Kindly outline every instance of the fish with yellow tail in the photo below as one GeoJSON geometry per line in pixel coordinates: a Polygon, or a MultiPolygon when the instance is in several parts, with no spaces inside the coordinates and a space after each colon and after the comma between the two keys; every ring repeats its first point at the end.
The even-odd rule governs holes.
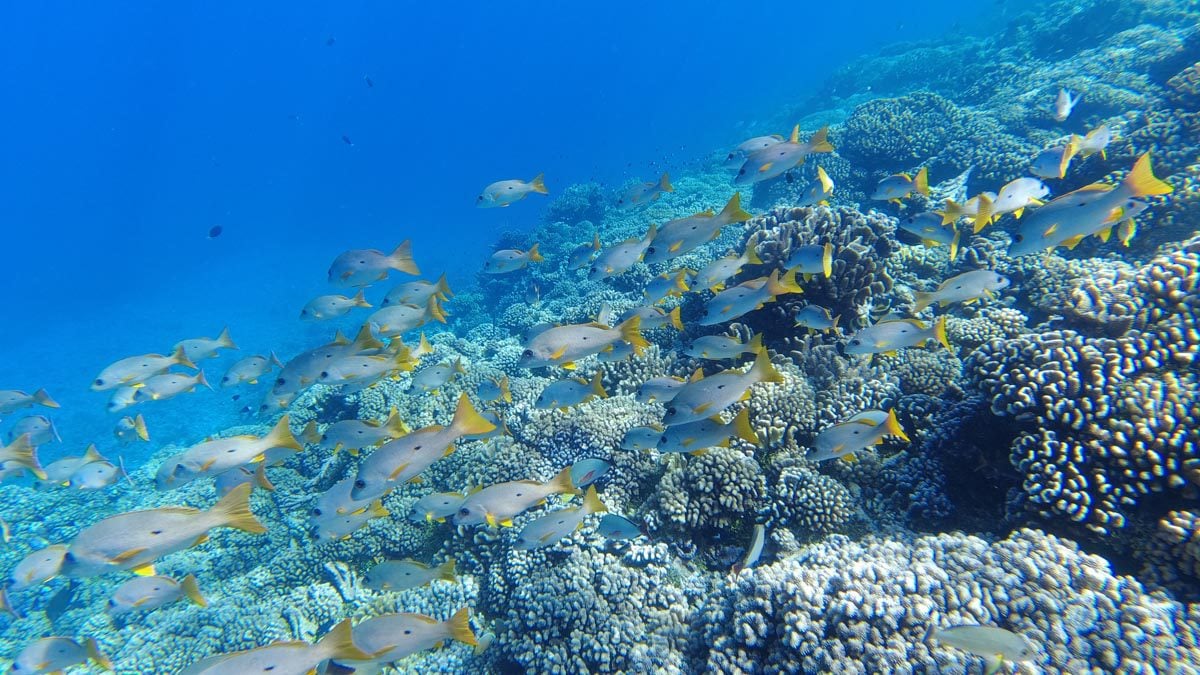
{"type": "Polygon", "coordinates": [[[152,377],[166,372],[171,366],[178,365],[195,369],[195,365],[186,355],[182,347],[179,347],[169,356],[150,354],[128,357],[117,361],[104,368],[91,384],[91,390],[102,391],[124,386],[136,386],[152,377]]]}
{"type": "Polygon", "coordinates": [[[511,527],[515,517],[544,502],[551,496],[559,494],[580,494],[572,482],[570,467],[566,467],[552,480],[542,483],[532,480],[511,481],[495,484],[470,493],[454,514],[454,524],[464,526],[482,525],[511,527]]]}
{"type": "Polygon", "coordinates": [[[222,378],[220,383],[222,387],[236,386],[244,383],[257,384],[260,379],[276,368],[282,369],[284,365],[272,351],[268,356],[252,355],[235,362],[226,372],[222,378]]]}
{"type": "Polygon", "coordinates": [[[618,199],[617,204],[618,208],[631,208],[650,203],[658,199],[665,193],[674,192],[674,188],[671,184],[668,172],[664,172],[658,181],[638,182],[626,189],[618,199]]]}
{"type": "Polygon", "coordinates": [[[549,384],[539,395],[535,402],[535,409],[557,409],[561,411],[565,411],[572,407],[585,403],[595,398],[607,398],[608,394],[602,385],[603,371],[598,368],[591,381],[580,378],[570,378],[557,380],[549,384]]]}
{"type": "Polygon", "coordinates": [[[203,371],[199,371],[196,375],[189,375],[182,373],[167,373],[153,376],[144,381],[140,387],[136,389],[133,398],[135,402],[167,400],[182,394],[193,392],[198,386],[203,386],[211,390],[212,386],[208,382],[203,371]]]}
{"type": "Polygon", "coordinates": [[[204,607],[209,603],[200,591],[195,575],[189,574],[177,581],[171,577],[161,576],[135,577],[121,584],[110,597],[106,608],[110,615],[117,616],[137,611],[150,611],[185,598],[197,606],[204,607]]]}
{"type": "Polygon", "coordinates": [[[669,427],[662,433],[656,445],[659,452],[666,453],[683,453],[700,454],[710,447],[728,447],[732,438],[736,438],[756,446],[760,445],[761,441],[750,424],[748,408],[742,408],[731,422],[726,422],[718,416],[669,427]]]}
{"type": "Polygon", "coordinates": [[[855,333],[845,344],[845,354],[862,355],[878,354],[893,355],[900,349],[919,346],[931,342],[938,342],[948,349],[952,349],[946,333],[946,316],[940,316],[930,327],[915,319],[882,320],[855,333]]]}
{"type": "Polygon", "coordinates": [[[28,470],[40,479],[45,480],[48,475],[42,467],[36,455],[36,447],[32,442],[31,434],[26,433],[14,439],[8,445],[0,447],[0,471],[5,473],[16,470],[28,470]]]}
{"type": "Polygon", "coordinates": [[[528,182],[517,179],[503,180],[489,184],[476,199],[476,208],[502,208],[524,199],[531,194],[540,194],[545,195],[549,193],[544,181],[544,174],[540,173],[528,182]]]}
{"type": "Polygon", "coordinates": [[[881,443],[886,436],[896,436],[908,443],[909,440],[893,411],[868,410],[857,414],[846,421],[821,430],[813,442],[812,451],[805,457],[811,461],[818,462],[841,458],[854,459],[850,456],[867,448],[881,443]]]}
{"type": "Polygon", "coordinates": [[[84,665],[91,661],[105,670],[112,670],[113,666],[109,659],[100,652],[94,639],[88,638],[81,643],[72,638],[62,637],[44,637],[28,645],[14,658],[10,672],[15,674],[60,673],[73,666],[84,665]]]}
{"type": "Polygon", "coordinates": [[[330,363],[322,370],[317,379],[318,383],[336,387],[349,387],[349,391],[361,390],[385,378],[397,378],[399,373],[413,370],[414,364],[411,353],[406,347],[401,347],[395,355],[361,356],[345,356],[330,363]]]}
{"type": "Polygon", "coordinates": [[[821,275],[828,279],[832,274],[833,266],[833,249],[832,244],[827,242],[823,245],[809,245],[796,247],[784,264],[785,269],[793,270],[798,273],[804,274],[806,279],[813,275],[821,275]]]}
{"type": "Polygon", "coordinates": [[[206,511],[188,507],[167,507],[122,513],[102,520],[82,529],[71,542],[62,562],[62,574],[77,578],[94,576],[118,570],[131,570],[138,575],[154,575],[153,563],[162,557],[207,541],[209,530],[226,527],[256,534],[266,533],[266,529],[254,516],[249,506],[250,484],[242,484],[206,511]]]}
{"type": "Polygon", "coordinates": [[[958,302],[968,304],[982,298],[991,298],[997,292],[1009,286],[1008,278],[992,270],[972,270],[952,277],[942,282],[933,292],[916,292],[913,312],[918,313],[934,303],[944,306],[958,302]]]}
{"type": "Polygon", "coordinates": [[[200,478],[212,477],[238,467],[265,461],[271,451],[301,452],[305,448],[294,436],[289,427],[289,417],[285,413],[268,433],[262,436],[242,435],[205,441],[191,447],[186,450],[163,461],[156,473],[156,484],[159,490],[175,489],[200,478]]]}
{"type": "Polygon", "coordinates": [[[588,489],[580,506],[563,508],[547,513],[528,523],[521,531],[514,545],[518,550],[529,550],[551,546],[572,533],[582,528],[587,517],[593,514],[604,513],[608,510],[599,498],[595,487],[591,485],[588,489]]]}
{"type": "Polygon", "coordinates": [[[424,306],[430,297],[437,296],[442,302],[454,295],[449,286],[444,272],[436,282],[418,280],[404,283],[397,286],[388,292],[380,303],[381,307],[398,304],[409,304],[424,306]]]}
{"type": "Polygon", "coordinates": [[[589,269],[588,280],[597,281],[621,275],[643,259],[645,253],[657,235],[657,226],[652,223],[644,237],[640,239],[631,238],[614,245],[600,253],[589,269]]]}
{"type": "Polygon", "coordinates": [[[461,608],[448,621],[441,622],[424,614],[406,613],[381,614],[364,620],[353,628],[353,642],[370,654],[370,659],[356,660],[335,657],[334,664],[352,669],[356,675],[373,675],[387,664],[396,662],[423,651],[438,648],[450,639],[478,648],[480,644],[470,627],[470,617],[468,608],[461,608]]]}
{"type": "Polygon", "coordinates": [[[1027,637],[1001,628],[971,624],[965,624],[942,629],[932,628],[927,635],[940,643],[964,651],[983,658],[985,662],[985,675],[993,675],[1005,664],[1033,663],[1036,659],[1037,651],[1027,637]]]}
{"type": "Polygon", "coordinates": [[[749,155],[757,151],[786,141],[787,140],[783,135],[777,134],[761,136],[751,138],[737,145],[734,150],[727,155],[726,162],[726,166],[736,167],[740,167],[749,155]]]}
{"type": "Polygon", "coordinates": [[[672,274],[664,273],[651,280],[643,292],[644,300],[650,305],[655,305],[669,298],[679,297],[691,289],[687,282],[694,271],[687,269],[682,269],[672,274]]]}
{"type": "Polygon", "coordinates": [[[1041,178],[1052,179],[1061,179],[1065,176],[1072,160],[1079,151],[1084,139],[1078,135],[1072,134],[1066,144],[1053,146],[1043,150],[1036,155],[1032,161],[1029,168],[1030,172],[1041,178]]]}
{"type": "Polygon", "coordinates": [[[610,349],[619,342],[628,342],[638,355],[650,345],[640,333],[641,317],[634,316],[613,327],[598,323],[582,324],[571,324],[549,328],[539,333],[528,340],[518,362],[519,367],[530,368],[552,365],[559,365],[569,369],[574,367],[574,361],[610,349]]]}
{"type": "Polygon", "coordinates": [[[834,147],[828,140],[829,127],[823,127],[817,131],[805,142],[799,141],[800,127],[796,125],[787,141],[768,145],[750,153],[733,181],[738,185],[748,185],[771,179],[781,175],[793,168],[802,165],[809,154],[833,152],[834,147]]]}
{"type": "Polygon", "coordinates": [[[186,356],[193,362],[208,358],[217,358],[221,349],[238,350],[236,344],[232,341],[228,327],[225,327],[216,339],[205,337],[182,340],[172,348],[176,350],[182,348],[186,356]]]}
{"type": "MultiPolygon", "coordinates": [[[[968,218],[973,222],[973,232],[978,233],[993,221],[994,215],[992,211],[992,205],[997,197],[996,193],[988,192],[983,192],[961,204],[957,203],[950,199],[945,200],[943,210],[933,212],[941,217],[942,225],[951,227],[957,235],[956,223],[961,219],[968,218]]],[[[901,219],[901,229],[913,230],[904,226],[905,220],[901,219]]],[[[935,241],[942,243],[937,237],[930,237],[935,241]]]]}
{"type": "Polygon", "coordinates": [[[453,381],[457,376],[466,374],[466,370],[462,363],[461,357],[452,362],[435,364],[424,368],[415,374],[412,379],[412,388],[416,391],[427,392],[437,394],[440,388],[453,381]]]}
{"type": "Polygon", "coordinates": [[[392,270],[415,276],[421,273],[413,258],[410,240],[405,240],[389,254],[376,249],[352,249],[339,254],[332,263],[328,271],[328,281],[338,287],[351,287],[366,286],[386,279],[392,270]]]}
{"type": "Polygon", "coordinates": [[[1054,199],[1022,219],[1009,247],[1008,254],[1013,257],[1036,253],[1062,246],[1072,248],[1089,236],[1095,235],[1106,242],[1115,229],[1121,240],[1127,242],[1136,230],[1132,223],[1133,218],[1147,207],[1146,203],[1139,200],[1143,197],[1170,194],[1174,189],[1153,174],[1149,152],[1140,156],[1129,173],[1122,182],[1116,185],[1097,183],[1089,185],[1054,199]]]}
{"type": "Polygon", "coordinates": [[[309,513],[309,521],[313,535],[319,540],[323,541],[348,539],[351,535],[374,519],[386,517],[391,515],[378,498],[372,497],[357,501],[350,495],[356,478],[352,475],[335,484],[319,497],[316,503],[309,513]]]}
{"type": "Polygon", "coordinates": [[[1107,125],[1100,125],[1100,126],[1088,132],[1078,144],[1079,155],[1085,159],[1094,154],[1099,154],[1102,159],[1107,159],[1106,149],[1111,142],[1113,138],[1112,132],[1107,125]]]}
{"type": "Polygon", "coordinates": [[[499,378],[487,378],[480,383],[477,389],[477,394],[482,401],[492,403],[502,401],[505,403],[513,403],[513,398],[510,387],[509,377],[505,375],[499,378]]]}
{"type": "Polygon", "coordinates": [[[373,656],[358,647],[354,641],[350,620],[346,618],[315,644],[300,641],[278,642],[253,649],[208,657],[197,662],[182,671],[181,675],[246,675],[250,673],[273,673],[277,675],[316,673],[319,666],[327,660],[351,659],[368,660],[373,656]]]}
{"type": "Polygon", "coordinates": [[[416,523],[427,522],[444,522],[455,513],[466,498],[466,494],[459,492],[436,492],[424,496],[415,503],[409,515],[409,520],[416,523]]]}
{"type": "Polygon", "coordinates": [[[815,332],[823,332],[837,329],[841,316],[831,316],[831,311],[827,308],[809,303],[794,315],[795,327],[802,327],[815,332]]]}
{"type": "Polygon", "coordinates": [[[0,390],[0,414],[5,414],[36,405],[53,408],[60,408],[59,404],[52,399],[45,389],[39,389],[32,394],[17,390],[0,390]]]}
{"type": "Polygon", "coordinates": [[[300,320],[315,321],[323,321],[343,316],[355,308],[372,308],[371,304],[365,300],[364,289],[360,289],[353,297],[347,297],[343,295],[333,294],[319,296],[309,301],[302,309],[299,316],[300,320]]]}
{"type": "Polygon", "coordinates": [[[911,176],[906,173],[894,174],[882,180],[871,195],[871,199],[889,201],[899,205],[903,199],[914,194],[918,194],[929,197],[928,171],[926,167],[921,167],[915,175],[911,176]]]}
{"type": "Polygon", "coordinates": [[[675,426],[711,417],[721,412],[736,402],[748,399],[750,388],[756,384],[769,382],[774,383],[783,382],[783,377],[771,364],[767,350],[759,351],[753,364],[747,371],[728,370],[706,377],[694,378],[680,388],[668,404],[663,422],[667,426],[675,426]]]}
{"type": "Polygon", "coordinates": [[[495,275],[510,273],[524,268],[531,263],[541,263],[545,260],[539,251],[539,245],[535,242],[528,250],[512,249],[505,249],[494,252],[485,264],[483,269],[483,273],[495,275]]]}
{"type": "Polygon", "coordinates": [[[757,354],[762,348],[762,334],[756,334],[748,342],[743,342],[734,337],[718,335],[703,336],[695,340],[685,351],[686,355],[709,360],[722,360],[736,358],[746,354],[757,354]]]}
{"type": "Polygon", "coordinates": [[[725,282],[731,277],[739,273],[744,266],[751,264],[757,265],[763,263],[755,251],[754,241],[750,241],[747,245],[744,252],[740,255],[729,254],[708,264],[697,273],[693,281],[694,287],[719,292],[725,288],[725,282]]]}
{"type": "Polygon", "coordinates": [[[1048,187],[1041,181],[1036,178],[1022,177],[1009,182],[1002,187],[991,205],[992,219],[997,219],[1001,216],[1010,213],[1019,219],[1027,207],[1034,206],[1042,206],[1045,198],[1050,192],[1048,187]]]}
{"type": "Polygon", "coordinates": [[[321,451],[338,452],[344,449],[355,455],[358,450],[377,445],[401,437],[410,431],[398,414],[397,410],[392,409],[386,419],[381,422],[373,420],[340,420],[329,425],[324,432],[317,431],[315,422],[310,422],[310,427],[305,428],[305,440],[316,445],[321,451]]]}
{"type": "Polygon", "coordinates": [[[581,269],[590,266],[595,256],[602,249],[598,231],[593,233],[593,240],[589,243],[580,245],[573,249],[568,255],[568,264],[570,269],[581,269]]]}
{"type": "Polygon", "coordinates": [[[390,306],[379,309],[368,317],[368,324],[381,336],[387,338],[397,338],[410,331],[421,327],[431,321],[446,323],[446,316],[436,297],[430,297],[425,307],[403,304],[390,306]]]}
{"type": "Polygon", "coordinates": [[[829,206],[828,199],[833,195],[834,183],[822,167],[817,167],[817,177],[803,189],[796,206],[800,207],[823,206],[829,206]]]}
{"type": "Polygon", "coordinates": [[[699,321],[699,325],[713,325],[731,321],[749,312],[760,308],[765,304],[773,301],[780,295],[794,293],[802,293],[803,289],[796,282],[796,269],[790,269],[781,278],[778,270],[772,271],[769,276],[750,280],[720,292],[706,302],[699,321]]]}
{"type": "Polygon", "coordinates": [[[683,255],[716,238],[725,226],[748,220],[753,216],[740,207],[740,193],[735,193],[719,213],[713,213],[711,209],[682,218],[669,221],[658,230],[651,243],[645,250],[644,261],[648,264],[664,262],[683,255]]]}

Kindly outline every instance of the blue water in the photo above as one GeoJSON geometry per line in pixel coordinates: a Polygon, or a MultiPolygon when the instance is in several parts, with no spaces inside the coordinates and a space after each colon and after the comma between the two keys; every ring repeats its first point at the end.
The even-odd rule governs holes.
{"type": "MultiPolygon", "coordinates": [[[[548,199],[535,197],[510,209],[477,210],[473,199],[490,181],[544,174],[554,192],[576,182],[597,181],[615,187],[630,178],[648,179],[758,133],[775,133],[760,122],[807,98],[821,80],[846,60],[889,43],[985,30],[1014,9],[998,3],[985,10],[941,0],[919,5],[888,3],[607,3],[569,8],[555,2],[438,4],[405,2],[301,3],[7,3],[0,11],[0,127],[7,131],[0,163],[0,218],[5,246],[5,326],[0,338],[0,388],[48,388],[64,407],[54,417],[68,449],[110,438],[113,417],[103,413],[107,397],[85,388],[103,365],[129,354],[165,351],[179,339],[215,335],[228,324],[244,355],[274,349],[286,357],[327,338],[332,329],[295,320],[306,299],[327,291],[325,269],[338,251],[359,247],[388,248],[410,237],[425,274],[446,271],[456,285],[470,281],[502,229],[531,229],[548,199]],[[215,224],[224,228],[218,239],[206,238],[215,224]]],[[[237,421],[238,402],[206,392],[147,412],[157,438],[186,442],[237,421]]],[[[232,358],[205,367],[217,378],[232,358]]]]}

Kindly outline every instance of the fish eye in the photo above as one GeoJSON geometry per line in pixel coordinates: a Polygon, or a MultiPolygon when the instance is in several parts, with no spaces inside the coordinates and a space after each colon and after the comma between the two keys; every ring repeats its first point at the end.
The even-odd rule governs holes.
{"type": "Polygon", "coordinates": [[[1024,240],[1024,236],[1018,233],[1019,234],[1014,234],[1013,238],[1016,242],[1020,242],[1024,240]]]}
{"type": "Polygon", "coordinates": [[[466,516],[470,514],[470,510],[469,509],[464,507],[459,510],[459,514],[463,516],[466,516]]]}
{"type": "Polygon", "coordinates": [[[320,378],[325,379],[329,378],[329,375],[328,371],[322,371],[319,376],[320,378]]]}
{"type": "Polygon", "coordinates": [[[276,386],[283,386],[287,384],[287,380],[286,379],[281,377],[276,380],[275,383],[276,386]]]}
{"type": "Polygon", "coordinates": [[[312,511],[312,515],[320,517],[323,513],[322,509],[318,508],[313,508],[312,511]]]}
{"type": "Polygon", "coordinates": [[[526,349],[522,354],[523,357],[532,357],[534,354],[532,350],[530,349],[526,349]]]}
{"type": "Polygon", "coordinates": [[[102,379],[96,379],[94,383],[95,385],[99,386],[103,386],[106,382],[102,379]]]}
{"type": "Polygon", "coordinates": [[[674,406],[667,408],[666,412],[668,416],[669,415],[672,415],[676,414],[677,410],[674,406]]]}
{"type": "Polygon", "coordinates": [[[739,170],[738,175],[740,176],[745,175],[746,171],[745,168],[743,168],[739,170]]]}
{"type": "Polygon", "coordinates": [[[861,340],[855,339],[850,341],[851,346],[857,346],[861,344],[861,340]]]}
{"type": "Polygon", "coordinates": [[[355,481],[354,486],[359,489],[365,489],[366,485],[366,484],[365,480],[359,479],[355,481]]]}

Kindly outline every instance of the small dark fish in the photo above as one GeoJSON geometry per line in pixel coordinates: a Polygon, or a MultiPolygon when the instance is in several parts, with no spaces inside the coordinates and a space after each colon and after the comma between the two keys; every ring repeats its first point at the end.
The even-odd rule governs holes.
{"type": "Polygon", "coordinates": [[[330,47],[334,45],[336,41],[337,40],[333,37],[329,37],[325,42],[325,46],[330,47]]]}
{"type": "Polygon", "coordinates": [[[52,625],[70,608],[78,582],[72,578],[69,584],[53,595],[47,603],[44,611],[47,619],[52,625]]]}
{"type": "Polygon", "coordinates": [[[211,227],[208,233],[208,238],[213,239],[217,238],[221,235],[223,231],[223,227],[219,225],[211,227]]]}
{"type": "Polygon", "coordinates": [[[372,79],[368,76],[364,76],[364,80],[366,84],[369,88],[373,88],[374,87],[374,83],[372,79]]]}
{"type": "Polygon", "coordinates": [[[790,184],[794,182],[794,177],[793,173],[789,171],[789,172],[785,174],[785,178],[787,183],[790,184]]]}
{"type": "Polygon", "coordinates": [[[353,146],[354,144],[350,138],[346,135],[341,135],[341,139],[344,143],[348,145],[353,146]]]}

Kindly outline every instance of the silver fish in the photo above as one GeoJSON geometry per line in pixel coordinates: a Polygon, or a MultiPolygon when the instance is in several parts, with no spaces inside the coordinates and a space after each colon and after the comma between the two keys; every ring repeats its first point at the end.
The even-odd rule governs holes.
{"type": "Polygon", "coordinates": [[[476,199],[476,207],[483,208],[506,207],[525,198],[531,193],[548,194],[548,190],[544,183],[543,174],[539,174],[528,182],[516,179],[499,181],[489,184],[476,199]]]}
{"type": "Polygon", "coordinates": [[[386,279],[390,271],[397,271],[412,275],[419,275],[420,271],[413,259],[410,240],[404,240],[390,255],[376,249],[355,249],[344,252],[336,257],[328,270],[328,281],[336,286],[343,287],[365,286],[386,279]]]}

